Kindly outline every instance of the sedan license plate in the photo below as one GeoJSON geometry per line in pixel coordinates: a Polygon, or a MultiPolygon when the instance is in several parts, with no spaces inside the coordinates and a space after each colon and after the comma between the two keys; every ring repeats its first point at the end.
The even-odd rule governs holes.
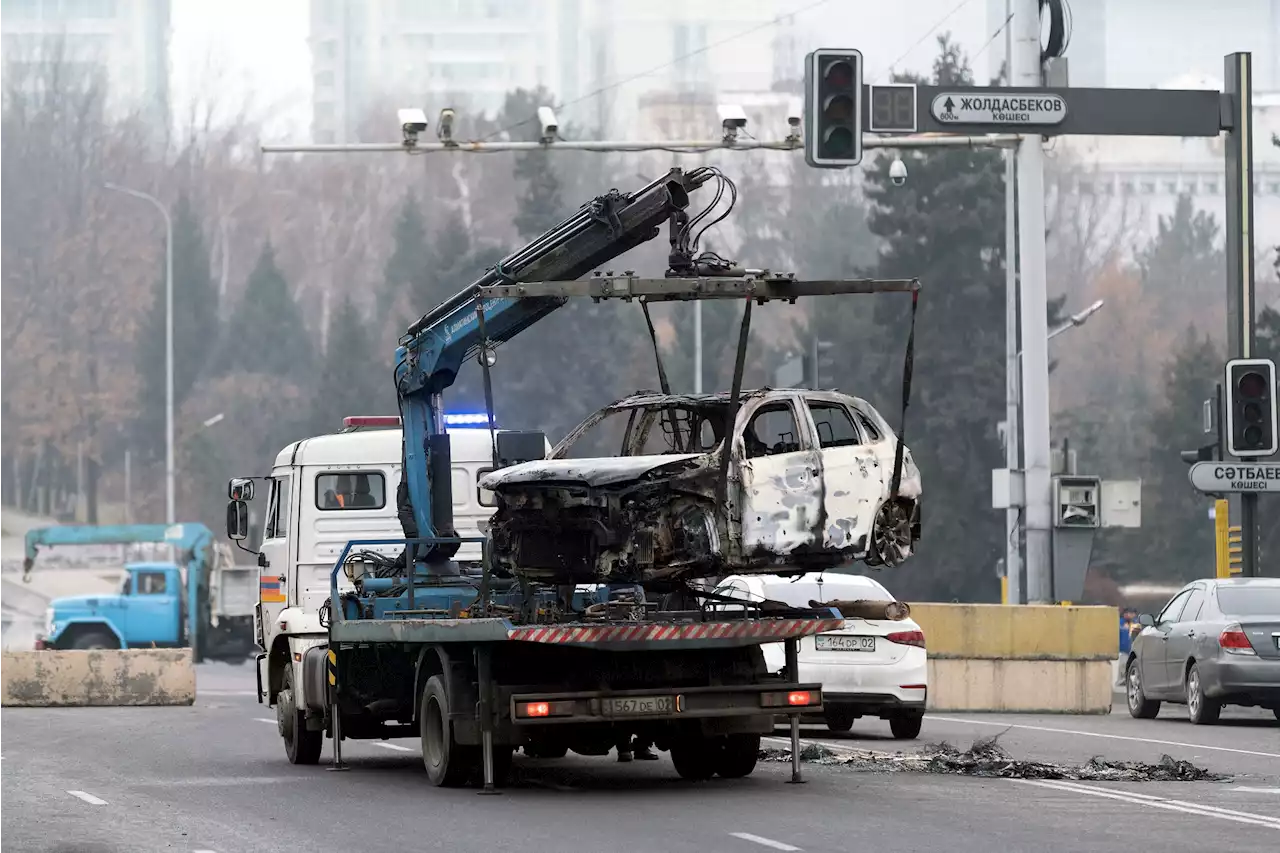
{"type": "Polygon", "coordinates": [[[816,640],[816,650],[823,651],[874,652],[876,648],[876,638],[872,636],[845,636],[817,635],[816,640]]]}
{"type": "Polygon", "coordinates": [[[602,712],[604,716],[619,716],[665,714],[672,713],[675,705],[673,696],[640,696],[638,697],[610,698],[602,700],[602,712]]]}

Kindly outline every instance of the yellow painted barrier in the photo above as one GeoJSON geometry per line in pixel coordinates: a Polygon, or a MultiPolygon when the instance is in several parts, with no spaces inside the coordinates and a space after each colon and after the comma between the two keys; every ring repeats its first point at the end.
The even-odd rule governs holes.
{"type": "Polygon", "coordinates": [[[195,699],[195,672],[189,649],[132,649],[120,650],[4,652],[0,660],[0,705],[7,707],[123,706],[192,705],[195,699]]]}
{"type": "Polygon", "coordinates": [[[1005,605],[924,603],[911,605],[911,615],[925,634],[928,659],[928,709],[938,711],[1037,712],[1063,713],[1109,713],[1113,699],[1113,665],[1119,654],[1118,613],[1114,607],[1062,605],[1005,605]]]}
{"type": "Polygon", "coordinates": [[[1063,660],[1114,660],[1119,653],[1118,614],[1114,607],[1082,606],[912,603],[910,615],[921,627],[925,634],[929,657],[933,659],[1063,660]]]}

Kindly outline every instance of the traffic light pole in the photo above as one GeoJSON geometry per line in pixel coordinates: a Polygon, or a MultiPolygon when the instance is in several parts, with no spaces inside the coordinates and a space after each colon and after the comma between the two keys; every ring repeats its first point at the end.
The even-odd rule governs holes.
{"type": "MultiPolygon", "coordinates": [[[[1254,256],[1252,82],[1251,53],[1235,53],[1225,58],[1224,88],[1228,103],[1226,153],[1226,226],[1228,345],[1229,358],[1251,358],[1256,356],[1254,256]]],[[[1241,536],[1241,570],[1244,577],[1258,577],[1257,548],[1257,493],[1246,493],[1239,496],[1241,536]]]]}

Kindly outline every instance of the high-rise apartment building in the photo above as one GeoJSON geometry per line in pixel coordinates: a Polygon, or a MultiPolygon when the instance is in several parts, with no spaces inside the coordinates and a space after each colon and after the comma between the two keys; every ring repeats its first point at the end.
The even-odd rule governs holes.
{"type": "Polygon", "coordinates": [[[110,108],[114,113],[142,109],[163,127],[169,123],[169,68],[170,0],[4,0],[0,5],[0,21],[3,30],[0,54],[8,74],[34,88],[41,85],[39,75],[24,73],[32,67],[56,60],[91,73],[102,73],[108,86],[110,108]]]}

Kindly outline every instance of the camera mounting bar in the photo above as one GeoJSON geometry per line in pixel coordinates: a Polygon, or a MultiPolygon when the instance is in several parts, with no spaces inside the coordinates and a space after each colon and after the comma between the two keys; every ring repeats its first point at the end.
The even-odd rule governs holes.
{"type": "Polygon", "coordinates": [[[780,300],[793,302],[800,297],[833,295],[887,293],[917,293],[921,283],[915,279],[801,280],[790,274],[774,274],[766,272],[759,276],[642,278],[627,270],[624,274],[598,273],[588,278],[566,281],[544,281],[489,285],[479,288],[478,299],[558,297],[589,297],[595,300],[616,299],[655,302],[715,299],[749,298],[758,303],[780,300]]]}

